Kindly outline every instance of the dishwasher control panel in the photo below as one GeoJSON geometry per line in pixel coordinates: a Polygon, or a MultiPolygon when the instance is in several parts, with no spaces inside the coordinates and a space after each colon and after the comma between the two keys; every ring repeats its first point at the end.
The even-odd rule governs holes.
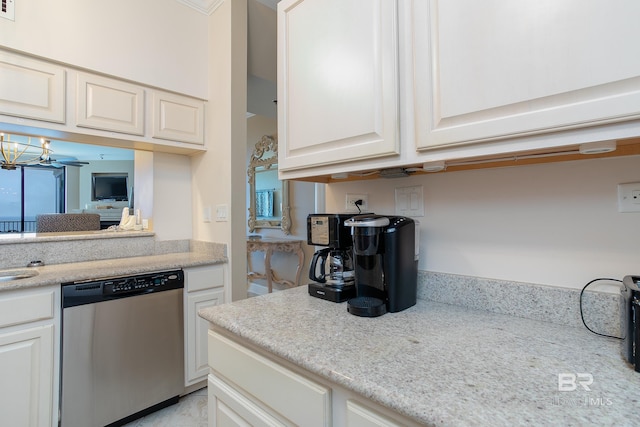
{"type": "Polygon", "coordinates": [[[182,270],[175,270],[164,272],[148,273],[124,277],[106,278],[87,281],[67,283],[62,284],[62,296],[63,308],[92,303],[142,294],[184,288],[184,274],[182,270]]]}
{"type": "Polygon", "coordinates": [[[181,270],[180,272],[168,273],[161,273],[150,276],[149,275],[108,280],[103,281],[103,294],[107,295],[125,292],[135,292],[139,290],[152,289],[162,289],[181,279],[178,273],[182,273],[181,270]]]}

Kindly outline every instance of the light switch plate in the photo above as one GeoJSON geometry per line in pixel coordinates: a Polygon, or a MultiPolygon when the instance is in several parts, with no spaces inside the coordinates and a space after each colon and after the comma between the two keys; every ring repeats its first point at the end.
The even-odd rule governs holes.
{"type": "Polygon", "coordinates": [[[222,205],[216,205],[216,221],[219,222],[223,222],[228,220],[228,205],[224,204],[220,204],[222,205]]]}
{"type": "Polygon", "coordinates": [[[411,186],[407,187],[395,187],[395,197],[396,215],[411,217],[424,217],[424,211],[423,186],[411,186]]]}

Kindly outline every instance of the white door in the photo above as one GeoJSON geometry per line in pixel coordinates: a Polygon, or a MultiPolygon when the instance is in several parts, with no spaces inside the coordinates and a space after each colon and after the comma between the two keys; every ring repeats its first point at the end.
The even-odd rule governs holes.
{"type": "Polygon", "coordinates": [[[0,335],[0,402],[0,426],[52,427],[53,383],[53,325],[43,325],[0,335]]]}
{"type": "Polygon", "coordinates": [[[398,96],[397,0],[284,0],[278,4],[278,107],[279,169],[284,171],[354,160],[396,155],[399,151],[398,96]]]}
{"type": "Polygon", "coordinates": [[[61,67],[19,55],[6,52],[0,50],[0,114],[47,121],[58,123],[65,123],[65,70],[61,67]]]}
{"type": "Polygon", "coordinates": [[[622,0],[613,2],[573,0],[493,0],[478,2],[458,0],[422,0],[414,2],[416,113],[417,146],[418,150],[461,144],[623,121],[640,117],[640,57],[637,53],[637,42],[640,38],[640,1],[622,0]]]}
{"type": "Polygon", "coordinates": [[[208,372],[207,345],[209,322],[198,316],[198,311],[202,309],[224,303],[224,289],[220,288],[212,290],[198,292],[191,294],[187,294],[187,317],[186,321],[187,325],[186,348],[186,372],[185,385],[189,386],[205,379],[208,372]]]}

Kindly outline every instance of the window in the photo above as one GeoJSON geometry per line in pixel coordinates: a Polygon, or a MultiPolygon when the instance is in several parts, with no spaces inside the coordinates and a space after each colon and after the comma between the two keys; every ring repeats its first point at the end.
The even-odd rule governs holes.
{"type": "Polygon", "coordinates": [[[0,169],[0,233],[13,232],[35,232],[35,216],[44,213],[65,213],[65,168],[30,166],[20,166],[15,170],[8,170],[0,169]]]}

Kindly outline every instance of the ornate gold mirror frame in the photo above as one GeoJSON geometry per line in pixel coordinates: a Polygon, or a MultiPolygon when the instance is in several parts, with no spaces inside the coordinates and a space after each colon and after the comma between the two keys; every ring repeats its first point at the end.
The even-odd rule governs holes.
{"type": "Polygon", "coordinates": [[[258,195],[256,181],[256,173],[269,171],[273,170],[277,171],[277,141],[276,137],[268,135],[264,135],[256,144],[251,157],[247,171],[249,187],[249,217],[248,222],[249,232],[254,232],[254,230],[261,228],[280,228],[286,235],[290,234],[291,225],[289,199],[289,184],[287,180],[279,181],[279,187],[273,188],[272,193],[264,195],[261,190],[261,197],[265,196],[271,200],[271,204],[275,204],[274,213],[279,215],[269,216],[258,215],[257,208],[257,199],[258,195]],[[281,208],[281,216],[279,211],[281,208]]]}

